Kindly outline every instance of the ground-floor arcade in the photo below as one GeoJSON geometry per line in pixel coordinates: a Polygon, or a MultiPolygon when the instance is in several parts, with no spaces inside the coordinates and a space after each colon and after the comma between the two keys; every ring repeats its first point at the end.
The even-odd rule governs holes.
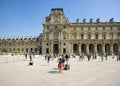
{"type": "Polygon", "coordinates": [[[113,43],[109,42],[64,42],[56,41],[58,42],[50,41],[52,42],[47,42],[43,43],[43,45],[42,50],[43,54],[48,53],[59,53],[61,54],[67,52],[72,54],[73,53],[77,54],[82,53],[86,54],[91,53],[91,54],[95,53],[99,54],[104,53],[104,52],[108,54],[108,55],[114,53],[114,54],[118,54],[119,51],[120,53],[120,44],[117,42],[111,42],[113,43]]]}

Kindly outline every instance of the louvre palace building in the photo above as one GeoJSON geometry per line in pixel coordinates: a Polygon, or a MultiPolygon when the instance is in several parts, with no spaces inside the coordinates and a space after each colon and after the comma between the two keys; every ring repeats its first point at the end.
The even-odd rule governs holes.
{"type": "Polygon", "coordinates": [[[76,19],[76,21],[72,23],[69,20],[66,16],[65,18],[64,12],[62,8],[52,8],[50,14],[46,17],[44,18],[43,25],[43,34],[42,32],[39,36],[33,37],[34,36],[22,37],[14,37],[8,38],[4,37],[0,37],[0,48],[4,48],[8,49],[8,52],[16,51],[20,51],[22,53],[29,53],[34,52],[37,54],[55,53],[59,53],[61,54],[66,53],[66,52],[71,54],[74,53],[76,54],[81,53],[88,54],[86,53],[91,53],[91,54],[95,53],[99,54],[103,52],[107,53],[108,54],[112,54],[112,53],[116,54],[120,53],[120,22],[115,22],[113,17],[110,20],[103,22],[100,21],[100,17],[99,19],[98,17],[94,23],[92,17],[87,23],[85,18],[81,21],[78,20],[80,19],[76,19]]]}

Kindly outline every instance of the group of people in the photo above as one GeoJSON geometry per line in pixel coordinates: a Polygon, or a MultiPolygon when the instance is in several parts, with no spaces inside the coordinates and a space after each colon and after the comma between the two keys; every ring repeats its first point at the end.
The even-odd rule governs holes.
{"type": "MultiPolygon", "coordinates": [[[[97,59],[97,55],[96,54],[92,54],[88,53],[90,54],[86,54],[87,60],[90,61],[92,59],[97,59]]],[[[99,55],[101,59],[101,61],[108,60],[108,54],[106,53],[102,53],[99,55]]],[[[85,58],[85,57],[83,53],[81,53],[77,56],[79,56],[79,61],[83,61],[85,58]]],[[[117,56],[117,61],[120,61],[120,54],[118,55],[117,56]]],[[[113,53],[112,56],[113,60],[115,56],[113,53]]]]}
{"type": "Polygon", "coordinates": [[[48,52],[45,56],[45,62],[47,59],[47,63],[51,62],[49,61],[52,60],[57,57],[58,59],[58,65],[59,73],[62,73],[63,68],[64,70],[65,63],[68,64],[68,60],[70,57],[68,56],[70,55],[66,53],[61,55],[59,54],[55,54],[49,53],[48,55],[48,52]]]}

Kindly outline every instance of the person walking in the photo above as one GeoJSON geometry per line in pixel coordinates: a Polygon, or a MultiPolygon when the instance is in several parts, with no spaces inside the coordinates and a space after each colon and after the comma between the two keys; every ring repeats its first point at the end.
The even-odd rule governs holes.
{"type": "Polygon", "coordinates": [[[29,65],[33,65],[33,62],[31,54],[30,56],[29,65]]]}
{"type": "Polygon", "coordinates": [[[59,57],[58,64],[59,73],[62,73],[62,59],[60,58],[59,57]]]}

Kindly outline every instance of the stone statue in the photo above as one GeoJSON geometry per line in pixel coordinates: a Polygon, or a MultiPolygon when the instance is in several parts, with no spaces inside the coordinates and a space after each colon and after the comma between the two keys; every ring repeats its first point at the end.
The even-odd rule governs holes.
{"type": "Polygon", "coordinates": [[[83,23],[86,23],[86,18],[84,18],[83,21],[83,23]]]}
{"type": "Polygon", "coordinates": [[[76,23],[79,23],[79,18],[77,18],[76,21],[76,23]]]}
{"type": "Polygon", "coordinates": [[[100,18],[97,18],[96,21],[98,23],[100,23],[100,18]]]}
{"type": "Polygon", "coordinates": [[[93,19],[91,17],[89,21],[91,22],[89,23],[93,23],[93,19]]]}
{"type": "Polygon", "coordinates": [[[108,21],[111,23],[115,22],[114,21],[114,18],[112,18],[108,21]]]}

